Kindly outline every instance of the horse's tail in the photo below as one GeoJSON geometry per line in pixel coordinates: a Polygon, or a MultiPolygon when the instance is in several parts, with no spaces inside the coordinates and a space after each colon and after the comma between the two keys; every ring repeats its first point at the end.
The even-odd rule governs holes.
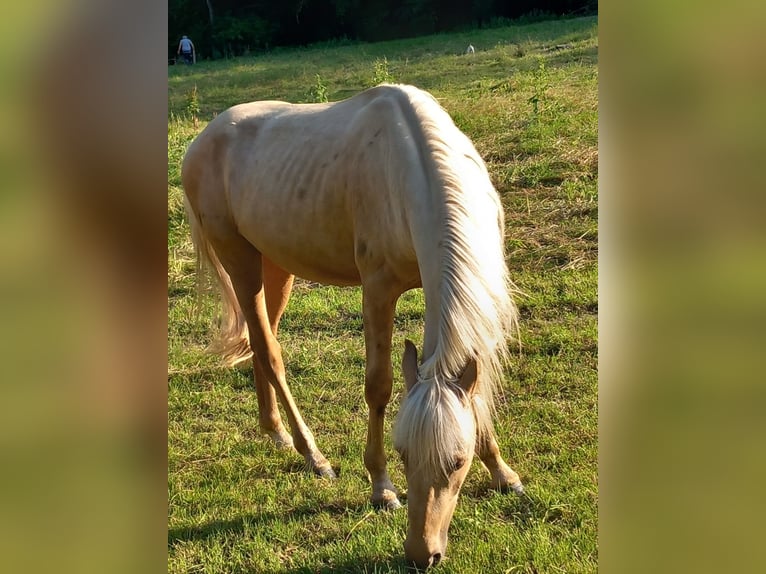
{"type": "Polygon", "coordinates": [[[226,365],[232,366],[252,358],[252,353],[249,343],[249,331],[234,290],[230,277],[221,264],[215,251],[207,237],[197,215],[189,203],[188,198],[184,195],[184,202],[191,230],[191,237],[196,249],[197,271],[197,281],[198,289],[202,290],[206,268],[212,269],[214,273],[220,288],[222,307],[222,314],[219,320],[219,327],[216,340],[209,346],[208,350],[221,356],[226,365]]]}

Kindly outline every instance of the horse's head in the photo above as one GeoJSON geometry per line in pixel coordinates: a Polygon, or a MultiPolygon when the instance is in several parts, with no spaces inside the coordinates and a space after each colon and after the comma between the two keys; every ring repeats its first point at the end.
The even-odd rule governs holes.
{"type": "Polygon", "coordinates": [[[476,425],[471,401],[478,377],[477,362],[471,359],[458,382],[450,383],[418,379],[418,361],[415,346],[407,340],[402,365],[407,393],[400,410],[394,432],[394,445],[402,458],[408,485],[408,531],[404,546],[406,559],[421,568],[436,565],[446,553],[447,533],[456,505],[459,492],[473,460],[476,438],[476,425]]]}

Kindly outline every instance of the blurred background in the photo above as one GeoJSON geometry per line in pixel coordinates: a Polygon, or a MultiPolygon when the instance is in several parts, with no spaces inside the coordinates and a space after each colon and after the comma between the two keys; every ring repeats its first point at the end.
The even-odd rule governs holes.
{"type": "Polygon", "coordinates": [[[169,59],[176,55],[179,40],[183,34],[193,39],[199,55],[202,59],[233,57],[275,48],[321,42],[366,41],[370,42],[432,34],[497,24],[504,19],[542,19],[563,15],[573,16],[597,13],[598,0],[428,0],[295,0],[281,3],[263,0],[169,0],[168,5],[168,41],[169,59]]]}
{"type": "Polygon", "coordinates": [[[0,30],[0,346],[2,390],[0,396],[0,550],[4,572],[133,572],[164,568],[166,508],[165,464],[166,438],[166,302],[166,139],[166,7],[163,3],[75,0],[33,1],[7,6],[0,30]]]}
{"type": "MultiPolygon", "coordinates": [[[[0,350],[2,359],[0,403],[0,550],[9,572],[128,572],[166,569],[166,143],[167,101],[165,55],[177,41],[168,19],[168,4],[145,1],[33,0],[7,7],[0,28],[0,350]]],[[[758,547],[764,535],[760,488],[766,481],[764,352],[766,315],[766,191],[762,167],[766,121],[765,7],[754,2],[648,2],[600,6],[600,558],[604,572],[763,572],[766,561],[758,547]]]]}
{"type": "Polygon", "coordinates": [[[669,2],[652,1],[600,8],[600,314],[599,408],[600,564],[606,572],[762,572],[766,561],[757,548],[765,530],[757,494],[766,477],[763,356],[766,309],[766,188],[761,164],[764,151],[766,67],[763,58],[766,8],[759,3],[669,2]]]}

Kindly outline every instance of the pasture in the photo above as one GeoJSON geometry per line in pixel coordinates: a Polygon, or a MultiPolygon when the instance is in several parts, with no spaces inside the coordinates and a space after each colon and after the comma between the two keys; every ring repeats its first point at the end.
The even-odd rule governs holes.
{"type": "MultiPolygon", "coordinates": [[[[307,471],[299,454],[279,449],[259,431],[251,369],[226,369],[204,349],[212,337],[217,311],[213,294],[196,295],[194,253],[183,208],[179,166],[187,145],[215,114],[238,102],[267,99],[301,102],[344,99],[382,80],[413,84],[432,93],[474,143],[484,159],[505,208],[508,264],[519,294],[521,345],[513,350],[495,423],[502,455],[524,480],[527,497],[489,491],[487,474],[477,460],[466,480],[451,527],[447,557],[435,570],[446,573],[492,573],[595,572],[597,568],[597,130],[597,18],[582,18],[440,35],[373,44],[330,43],[303,49],[277,50],[265,55],[169,68],[168,177],[168,572],[242,573],[405,572],[402,545],[406,529],[406,511],[379,512],[369,504],[370,490],[362,458],[367,424],[360,289],[325,287],[298,280],[279,330],[291,390],[320,447],[340,476],[336,481],[318,480],[307,471]],[[471,43],[476,53],[464,54],[471,43]]],[[[399,299],[394,329],[394,392],[388,412],[386,444],[391,477],[401,492],[407,491],[403,471],[390,442],[390,430],[404,389],[399,367],[406,337],[422,348],[423,292],[414,289],[399,299]]]]}

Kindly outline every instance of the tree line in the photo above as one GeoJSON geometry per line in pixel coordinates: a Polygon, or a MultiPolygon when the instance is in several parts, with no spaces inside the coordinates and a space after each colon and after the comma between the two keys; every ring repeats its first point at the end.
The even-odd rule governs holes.
{"type": "Polygon", "coordinates": [[[236,56],[265,50],[278,46],[297,46],[332,40],[377,41],[451,31],[463,28],[490,26],[501,20],[564,15],[591,14],[597,12],[597,0],[276,0],[169,0],[169,56],[175,56],[179,40],[184,33],[193,40],[199,57],[205,59],[236,56]]]}

